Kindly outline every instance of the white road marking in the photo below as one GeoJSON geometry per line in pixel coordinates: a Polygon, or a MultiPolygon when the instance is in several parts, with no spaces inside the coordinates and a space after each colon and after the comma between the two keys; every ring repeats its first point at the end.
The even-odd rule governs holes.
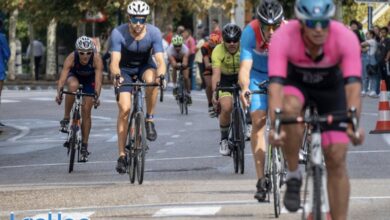
{"type": "Polygon", "coordinates": [[[179,135],[172,135],[171,138],[179,138],[181,136],[179,135]]]}
{"type": "Polygon", "coordinates": [[[385,141],[388,145],[389,147],[390,145],[390,134],[382,134],[382,136],[385,141]]]}
{"type": "Polygon", "coordinates": [[[97,116],[90,116],[94,119],[108,120],[113,120],[113,119],[109,117],[97,116]]]}
{"type": "Polygon", "coordinates": [[[21,131],[20,134],[17,135],[13,137],[8,139],[7,141],[12,142],[14,142],[19,139],[25,136],[30,132],[30,128],[25,126],[20,126],[10,125],[10,127],[12,127],[16,129],[21,131]]]}
{"type": "Polygon", "coordinates": [[[362,112],[361,114],[363,115],[372,116],[376,116],[374,117],[378,116],[378,113],[362,112]]]}
{"type": "Polygon", "coordinates": [[[165,143],[165,146],[170,146],[175,144],[175,142],[169,142],[165,143]]]}
{"type": "Polygon", "coordinates": [[[115,136],[111,136],[113,137],[106,141],[107,142],[117,142],[118,138],[117,140],[117,135],[113,135],[115,136]]]}
{"type": "Polygon", "coordinates": [[[47,219],[57,220],[60,219],[86,219],[90,219],[89,217],[95,213],[93,212],[80,212],[68,213],[64,213],[58,212],[60,213],[51,213],[50,212],[51,216],[50,218],[48,213],[44,214],[39,214],[32,217],[32,219],[46,219],[47,216],[47,219]]]}
{"type": "Polygon", "coordinates": [[[155,152],[159,154],[166,153],[166,150],[158,150],[159,151],[155,152]]]}
{"type": "Polygon", "coordinates": [[[15,100],[2,99],[1,102],[2,103],[17,103],[21,101],[15,100]]]}
{"type": "Polygon", "coordinates": [[[48,98],[50,97],[38,97],[36,98],[29,98],[29,100],[36,101],[53,101],[54,103],[55,99],[54,97],[48,98]]]}
{"type": "Polygon", "coordinates": [[[217,206],[213,207],[183,207],[165,208],[161,209],[154,214],[153,217],[157,217],[184,216],[208,216],[215,215],[221,208],[220,206],[217,206]]]}
{"type": "Polygon", "coordinates": [[[186,122],[185,125],[188,126],[192,126],[194,124],[191,122],[186,122]]]}

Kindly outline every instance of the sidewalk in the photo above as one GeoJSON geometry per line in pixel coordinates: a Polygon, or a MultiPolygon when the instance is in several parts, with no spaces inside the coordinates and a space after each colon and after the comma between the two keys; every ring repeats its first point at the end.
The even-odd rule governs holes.
{"type": "MultiPolygon", "coordinates": [[[[5,81],[3,86],[3,90],[52,90],[56,89],[57,85],[57,81],[39,80],[38,81],[34,80],[16,80],[12,81],[8,80],[6,81],[5,81]]],[[[112,84],[108,80],[104,80],[103,84],[103,88],[110,88],[112,84]]]]}

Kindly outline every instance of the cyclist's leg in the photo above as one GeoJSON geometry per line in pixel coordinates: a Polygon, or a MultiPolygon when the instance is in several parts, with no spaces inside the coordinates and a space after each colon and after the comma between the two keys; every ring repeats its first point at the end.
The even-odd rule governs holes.
{"type": "MultiPolygon", "coordinates": [[[[117,102],[118,108],[117,128],[118,144],[119,157],[123,157],[126,155],[125,152],[125,148],[127,135],[128,125],[129,116],[131,108],[131,99],[132,97],[130,91],[131,91],[131,87],[121,87],[119,91],[119,102],[117,102]]],[[[129,74],[125,73],[124,74],[122,69],[122,74],[121,74],[124,79],[124,83],[129,83],[131,82],[130,73],[129,74]]]]}
{"type": "Polygon", "coordinates": [[[172,67],[172,82],[175,89],[177,86],[177,69],[174,67],[172,67]]]}
{"type": "MultiPolygon", "coordinates": [[[[64,119],[69,119],[70,117],[70,113],[72,108],[73,102],[74,104],[75,97],[71,95],[66,95],[65,100],[65,104],[64,119]]],[[[79,79],[74,75],[70,75],[67,80],[67,83],[68,91],[72,92],[76,92],[79,86],[79,79]]]]}
{"type": "MultiPolygon", "coordinates": [[[[347,173],[346,162],[346,157],[348,149],[348,144],[342,143],[332,144],[326,149],[324,151],[327,173],[328,186],[327,186],[329,198],[329,202],[332,219],[346,220],[347,218],[350,190],[349,178],[347,173]]],[[[348,139],[347,135],[345,134],[344,138],[348,139]]]]}
{"type": "Polygon", "coordinates": [[[190,94],[191,92],[191,82],[189,76],[190,78],[189,70],[191,69],[188,67],[184,69],[183,72],[183,76],[186,90],[187,94],[190,94]]]}
{"type": "MultiPolygon", "coordinates": [[[[288,166],[288,170],[286,179],[286,183],[287,189],[284,198],[284,204],[286,208],[290,211],[297,211],[300,207],[300,188],[302,184],[302,175],[299,170],[298,164],[299,160],[299,153],[300,145],[302,138],[303,130],[303,126],[294,124],[292,125],[286,125],[281,127],[286,133],[286,138],[285,142],[286,144],[282,147],[284,155],[287,161],[288,166]]],[[[283,110],[283,114],[289,116],[296,116],[300,115],[304,104],[305,100],[303,93],[298,88],[291,86],[286,86],[284,89],[283,110]]]]}
{"type": "MultiPolygon", "coordinates": [[[[156,102],[157,104],[158,88],[156,87],[148,87],[145,89],[146,101],[146,113],[149,115],[153,115],[154,113],[156,102]]],[[[143,80],[147,83],[154,83],[156,79],[156,75],[157,73],[155,68],[147,68],[143,73],[143,77],[142,75],[143,80]]],[[[147,121],[153,121],[152,117],[148,119],[145,120],[147,121]]]]}
{"type": "Polygon", "coordinates": [[[208,103],[208,108],[210,117],[214,117],[217,115],[215,115],[212,103],[212,77],[211,79],[212,75],[211,70],[205,70],[204,74],[205,86],[205,91],[208,103]]]}
{"type": "Polygon", "coordinates": [[[229,127],[231,118],[231,114],[233,107],[233,102],[231,93],[227,92],[220,92],[219,97],[219,101],[221,108],[221,112],[219,117],[220,123],[221,140],[220,147],[220,153],[224,155],[228,155],[230,154],[230,150],[228,144],[229,127]]]}
{"type": "MultiPolygon", "coordinates": [[[[348,147],[349,139],[346,133],[346,129],[338,124],[332,125],[322,125],[323,133],[321,134],[327,171],[328,188],[329,201],[332,219],[347,219],[347,214],[349,198],[349,192],[350,188],[349,184],[349,180],[346,167],[346,158],[348,147]]],[[[318,111],[320,115],[333,112],[342,112],[347,110],[343,80],[341,81],[338,88],[332,93],[325,93],[319,90],[315,95],[319,101],[317,103],[318,111]]]]}

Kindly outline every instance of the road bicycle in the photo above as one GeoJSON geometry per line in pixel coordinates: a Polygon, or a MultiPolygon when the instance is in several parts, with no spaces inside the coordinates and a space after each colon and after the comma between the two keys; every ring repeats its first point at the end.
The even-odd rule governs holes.
{"type": "Polygon", "coordinates": [[[327,219],[330,210],[327,189],[326,173],[325,162],[322,150],[321,141],[321,125],[337,123],[351,123],[356,136],[359,135],[357,131],[359,126],[356,108],[353,107],[348,111],[349,115],[345,112],[338,113],[334,113],[327,115],[319,115],[315,106],[310,104],[310,112],[304,116],[292,117],[282,117],[282,111],[279,109],[275,110],[276,117],[275,120],[275,130],[277,135],[280,135],[281,124],[287,124],[306,123],[311,136],[310,138],[306,138],[304,143],[307,147],[307,166],[306,170],[307,174],[304,189],[304,203],[302,215],[302,219],[309,218],[315,220],[327,219]],[[309,194],[308,192],[311,192],[311,198],[307,198],[309,194]]]}
{"type": "Polygon", "coordinates": [[[222,87],[217,83],[216,92],[218,101],[219,97],[219,91],[224,91],[231,92],[233,97],[233,109],[231,113],[231,120],[229,128],[229,134],[228,138],[229,148],[231,151],[231,155],[233,159],[234,167],[234,172],[243,174],[245,169],[245,137],[244,133],[245,125],[245,118],[243,108],[241,107],[240,94],[240,89],[239,85],[235,84],[230,87],[222,87]]]}
{"type": "Polygon", "coordinates": [[[189,99],[188,95],[186,91],[184,78],[183,73],[183,67],[181,63],[178,63],[177,78],[178,76],[177,83],[177,90],[176,99],[180,109],[180,113],[183,115],[184,114],[188,115],[188,111],[189,99]]]}
{"type": "MultiPolygon", "coordinates": [[[[81,83],[76,91],[76,92],[65,91],[61,89],[60,92],[60,100],[62,100],[63,94],[75,96],[75,100],[72,107],[70,115],[70,122],[68,126],[68,134],[67,139],[64,145],[68,150],[67,154],[68,154],[70,158],[68,171],[70,174],[73,170],[76,151],[77,151],[77,161],[82,162],[80,159],[80,150],[82,142],[82,138],[81,123],[82,121],[81,106],[83,102],[83,97],[87,96],[88,97],[92,97],[96,100],[97,99],[96,94],[92,93],[86,93],[82,92],[83,86],[81,83]]],[[[96,110],[97,106],[95,103],[94,107],[96,110]]],[[[62,103],[57,103],[60,104],[62,103]]]]}
{"type": "MultiPolygon", "coordinates": [[[[144,106],[144,87],[160,87],[160,101],[163,102],[163,83],[146,83],[134,76],[131,83],[123,83],[115,87],[116,100],[119,101],[119,87],[130,86],[132,87],[131,94],[132,92],[132,106],[128,124],[126,145],[125,149],[126,153],[127,171],[131,183],[133,184],[135,181],[135,177],[137,173],[138,184],[143,184],[145,165],[145,156],[148,149],[148,143],[146,137],[145,121],[144,106]]],[[[162,75],[160,78],[160,82],[163,82],[164,78],[162,75]]],[[[119,81],[120,76],[116,76],[116,80],[119,81]]]]}
{"type": "MultiPolygon", "coordinates": [[[[268,201],[271,202],[271,191],[273,195],[274,213],[276,218],[278,218],[281,212],[281,197],[280,190],[284,182],[287,173],[286,168],[287,168],[283,153],[280,147],[267,144],[266,156],[265,159],[264,174],[266,179],[268,195],[268,201]]],[[[265,80],[257,84],[259,89],[250,92],[245,95],[248,99],[250,94],[259,94],[268,95],[268,87],[269,81],[265,80]]],[[[267,118],[267,123],[269,126],[269,121],[267,118]]]]}

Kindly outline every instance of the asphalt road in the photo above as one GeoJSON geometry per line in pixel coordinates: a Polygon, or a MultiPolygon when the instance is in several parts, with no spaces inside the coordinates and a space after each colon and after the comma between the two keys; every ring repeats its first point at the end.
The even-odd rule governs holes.
{"type": "MultiPolygon", "coordinates": [[[[116,119],[117,109],[114,99],[113,90],[105,89],[102,94],[102,104],[97,110],[93,110],[93,125],[90,138],[90,155],[88,164],[76,164],[73,173],[67,173],[68,157],[62,145],[66,137],[58,131],[59,121],[63,116],[63,106],[58,106],[54,101],[55,91],[50,89],[41,91],[11,90],[3,91],[0,113],[0,121],[7,125],[0,134],[0,219],[10,219],[10,213],[14,211],[17,220],[28,217],[48,219],[48,211],[57,217],[58,212],[62,212],[62,217],[71,216],[75,219],[86,217],[93,219],[235,219],[274,219],[272,203],[259,203],[253,199],[256,181],[255,172],[249,142],[246,149],[246,167],[245,174],[234,174],[232,158],[220,156],[218,151],[219,133],[217,120],[208,118],[205,95],[197,91],[193,93],[193,104],[190,108],[188,116],[182,116],[169,91],[163,103],[158,103],[156,117],[157,141],[150,144],[150,149],[147,155],[145,179],[143,185],[131,184],[127,175],[118,175],[114,169],[117,157],[116,136],[116,119]]],[[[348,156],[348,165],[352,188],[349,213],[349,219],[360,220],[390,219],[390,158],[390,135],[368,135],[363,146],[350,148],[348,156]]],[[[364,110],[361,125],[368,132],[374,128],[377,118],[377,105],[378,99],[364,98],[364,110]]],[[[283,208],[280,219],[300,219],[301,215],[297,213],[289,213],[283,208]]]]}

